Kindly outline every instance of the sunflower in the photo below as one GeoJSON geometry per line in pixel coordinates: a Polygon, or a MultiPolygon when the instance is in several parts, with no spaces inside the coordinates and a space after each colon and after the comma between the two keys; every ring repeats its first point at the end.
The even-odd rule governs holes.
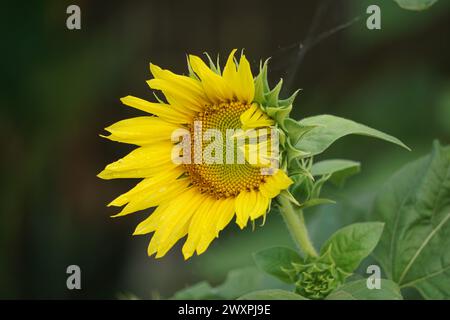
{"type": "MultiPolygon", "coordinates": [[[[203,161],[181,162],[173,161],[173,154],[180,142],[173,139],[173,133],[179,130],[195,134],[195,123],[202,123],[201,134],[212,128],[224,133],[229,129],[260,129],[278,127],[276,114],[269,111],[271,107],[279,107],[278,95],[279,87],[270,92],[267,83],[267,62],[260,69],[260,74],[254,79],[249,63],[243,53],[237,62],[234,49],[229,56],[223,70],[208,57],[209,65],[197,56],[188,55],[188,75],[179,75],[150,63],[150,68],[153,78],[147,82],[151,89],[162,91],[165,101],[157,97],[158,102],[151,102],[132,96],[121,98],[122,103],[151,114],[120,121],[106,128],[110,134],[104,137],[110,140],[136,145],[138,147],[121,159],[108,165],[98,176],[103,179],[130,178],[142,179],[134,188],[116,198],[108,206],[123,206],[122,211],[113,217],[122,216],[154,207],[154,211],[135,228],[134,235],[153,234],[148,247],[148,256],[156,254],[156,258],[162,257],[182,238],[187,237],[182,249],[185,260],[195,253],[202,254],[233,218],[241,229],[259,218],[264,218],[270,207],[272,200],[291,185],[292,181],[281,167],[271,175],[264,174],[260,163],[250,163],[246,156],[244,163],[211,163],[203,161]]],[[[178,154],[187,155],[185,149],[178,154]]],[[[192,160],[195,156],[188,155],[192,160]]]]}

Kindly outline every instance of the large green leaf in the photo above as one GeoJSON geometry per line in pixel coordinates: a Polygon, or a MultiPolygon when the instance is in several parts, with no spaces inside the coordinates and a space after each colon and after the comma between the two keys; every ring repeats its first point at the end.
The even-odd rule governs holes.
{"type": "Polygon", "coordinates": [[[362,135],[381,139],[398,145],[409,150],[409,148],[402,142],[398,139],[382,132],[350,120],[330,115],[319,115],[303,119],[299,121],[299,125],[305,127],[314,127],[303,135],[300,140],[296,143],[295,147],[305,152],[308,152],[312,155],[320,154],[325,150],[333,143],[337,140],[343,137],[351,134],[362,135]]]}
{"type": "Polygon", "coordinates": [[[309,300],[304,297],[295,293],[289,291],[278,289],[269,289],[267,290],[262,290],[249,293],[242,296],[237,300],[309,300]]]}
{"type": "Polygon", "coordinates": [[[267,273],[276,277],[284,282],[291,283],[292,281],[288,275],[283,269],[292,269],[292,262],[298,263],[302,261],[302,260],[298,253],[290,248],[282,247],[271,247],[273,248],[264,249],[258,252],[254,253],[254,259],[257,266],[263,271],[267,273]]]}
{"type": "Polygon", "coordinates": [[[178,300],[193,300],[204,299],[215,298],[215,296],[213,290],[214,290],[206,281],[202,281],[192,286],[182,290],[178,291],[171,299],[178,300]]]}
{"type": "Polygon", "coordinates": [[[257,269],[253,267],[246,268],[240,269],[230,271],[224,283],[221,285],[215,288],[218,295],[226,299],[235,299],[249,292],[261,289],[263,288],[263,281],[264,275],[257,269]]]}
{"type": "Polygon", "coordinates": [[[210,284],[204,281],[198,283],[185,289],[179,291],[170,299],[181,300],[215,299],[235,299],[247,293],[265,288],[265,276],[259,270],[254,267],[244,268],[230,271],[225,280],[222,284],[216,287],[211,287],[210,284]]]}
{"type": "Polygon", "coordinates": [[[321,255],[331,249],[331,256],[338,267],[347,273],[351,273],[356,269],[363,259],[367,257],[373,250],[376,246],[382,233],[384,224],[379,222],[368,222],[364,223],[354,223],[339,230],[330,237],[321,248],[321,255]]]}
{"type": "Polygon", "coordinates": [[[437,2],[437,0],[394,0],[401,8],[409,10],[419,11],[427,9],[437,2]]]}
{"type": "Polygon", "coordinates": [[[367,279],[362,279],[346,283],[330,294],[326,299],[329,300],[401,300],[403,299],[398,286],[395,282],[385,279],[381,279],[381,285],[380,289],[369,289],[367,286],[367,279]]]}
{"type": "Polygon", "coordinates": [[[431,154],[405,166],[393,176],[382,189],[376,199],[373,212],[375,218],[386,222],[385,232],[375,253],[376,258],[380,263],[388,276],[402,287],[416,287],[425,298],[438,299],[450,299],[450,148],[443,148],[435,143],[431,154]]]}
{"type": "Polygon", "coordinates": [[[311,169],[311,175],[316,176],[330,175],[329,180],[336,185],[341,186],[345,181],[349,177],[356,174],[360,171],[360,163],[355,161],[338,159],[334,159],[330,160],[326,160],[314,163],[311,169]]]}

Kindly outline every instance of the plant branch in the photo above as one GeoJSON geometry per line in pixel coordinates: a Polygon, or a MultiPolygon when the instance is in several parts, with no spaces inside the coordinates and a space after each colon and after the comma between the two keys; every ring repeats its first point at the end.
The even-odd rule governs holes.
{"type": "Polygon", "coordinates": [[[324,40],[328,38],[342,30],[346,29],[361,19],[360,15],[346,22],[332,28],[319,34],[314,38],[320,23],[326,11],[328,4],[328,0],[325,0],[321,3],[320,3],[315,13],[311,24],[305,39],[303,41],[295,43],[285,48],[285,49],[298,47],[298,50],[295,56],[289,73],[286,78],[286,84],[284,88],[286,90],[292,90],[293,83],[297,74],[301,64],[307,52],[314,47],[324,40]]]}
{"type": "Polygon", "coordinates": [[[295,210],[290,200],[282,196],[279,197],[280,205],[280,210],[284,220],[294,240],[300,249],[306,254],[310,256],[316,257],[318,255],[309,238],[308,232],[305,224],[302,210],[295,210]]]}
{"type": "Polygon", "coordinates": [[[300,65],[306,53],[310,43],[317,29],[324,14],[325,14],[328,3],[328,0],[324,0],[323,2],[319,4],[313,17],[312,22],[306,36],[305,40],[298,45],[298,51],[295,58],[291,71],[288,75],[286,81],[286,88],[291,89],[294,80],[300,65]]]}

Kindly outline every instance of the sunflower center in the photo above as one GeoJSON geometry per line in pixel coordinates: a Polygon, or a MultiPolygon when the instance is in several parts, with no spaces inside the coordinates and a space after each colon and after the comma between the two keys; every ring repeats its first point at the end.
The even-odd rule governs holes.
{"type": "MultiPolygon", "coordinates": [[[[242,190],[257,190],[260,184],[266,181],[266,176],[261,174],[261,169],[246,162],[242,163],[223,161],[223,163],[196,163],[192,162],[193,163],[184,165],[193,185],[197,186],[200,191],[211,195],[217,198],[236,197],[242,190]]],[[[204,111],[197,114],[194,119],[194,123],[200,123],[201,127],[202,135],[206,132],[211,129],[219,131],[224,139],[229,139],[229,130],[241,129],[242,125],[240,119],[240,115],[251,107],[250,105],[237,102],[231,102],[206,107],[204,111]]],[[[222,157],[225,160],[227,149],[227,142],[223,140],[222,157]]],[[[190,126],[192,141],[191,145],[195,146],[194,137],[194,124],[190,126]]],[[[202,141],[202,151],[207,146],[209,142],[202,141]]],[[[234,149],[232,155],[237,155],[234,149]]],[[[194,154],[194,150],[190,153],[194,154]]]]}

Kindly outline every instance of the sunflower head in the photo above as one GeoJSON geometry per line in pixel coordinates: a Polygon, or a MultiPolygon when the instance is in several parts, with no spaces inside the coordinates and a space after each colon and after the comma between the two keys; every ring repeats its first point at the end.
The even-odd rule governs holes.
{"type": "Polygon", "coordinates": [[[282,156],[290,147],[283,142],[284,128],[283,121],[289,113],[295,94],[290,98],[283,100],[279,99],[281,82],[272,90],[267,83],[267,62],[260,65],[260,73],[254,78],[248,61],[243,53],[237,60],[234,49],[229,56],[223,70],[208,57],[209,65],[200,58],[191,54],[188,58],[188,75],[179,75],[150,63],[150,68],[153,78],[147,82],[151,89],[160,91],[165,96],[153,103],[130,95],[120,100],[126,105],[144,111],[147,115],[120,121],[105,129],[111,134],[105,138],[138,146],[131,153],[107,166],[98,176],[103,179],[124,178],[137,178],[141,180],[134,188],[116,198],[108,205],[124,207],[116,217],[155,207],[152,213],[136,227],[135,235],[153,233],[148,249],[148,255],[164,256],[177,241],[187,236],[182,251],[186,260],[195,252],[200,255],[234,217],[240,228],[244,228],[249,222],[265,216],[269,209],[272,199],[289,187],[292,181],[285,172],[287,157],[282,156]]]}

